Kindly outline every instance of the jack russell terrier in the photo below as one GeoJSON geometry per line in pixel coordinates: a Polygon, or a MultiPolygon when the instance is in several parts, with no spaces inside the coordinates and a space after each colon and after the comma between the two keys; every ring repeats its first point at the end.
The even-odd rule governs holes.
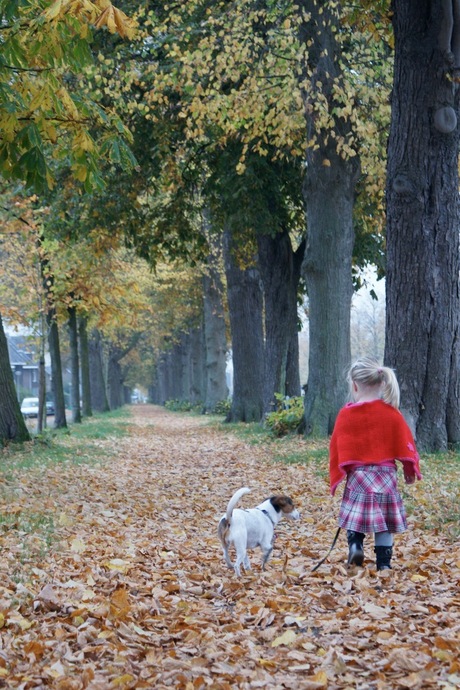
{"type": "Polygon", "coordinates": [[[292,519],[299,519],[300,515],[294,506],[292,499],[286,496],[276,495],[264,501],[255,508],[245,510],[234,508],[243,495],[250,492],[250,488],[244,487],[234,493],[228,504],[226,514],[221,518],[218,528],[218,535],[221,541],[225,560],[229,568],[233,569],[238,577],[240,576],[240,566],[243,565],[246,571],[251,570],[247,550],[259,546],[263,552],[262,569],[265,569],[265,565],[273,549],[274,528],[283,516],[292,519]],[[232,544],[236,549],[236,561],[234,565],[229,556],[229,548],[232,544]]]}

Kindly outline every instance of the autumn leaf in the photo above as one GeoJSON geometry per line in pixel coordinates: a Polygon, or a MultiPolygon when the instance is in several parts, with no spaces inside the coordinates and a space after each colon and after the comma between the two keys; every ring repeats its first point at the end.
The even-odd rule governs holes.
{"type": "MultiPolygon", "coordinates": [[[[382,579],[376,571],[372,546],[366,539],[364,567],[346,569],[347,539],[341,538],[327,561],[315,574],[310,571],[335,533],[338,505],[316,476],[326,468],[327,459],[318,460],[318,443],[299,438],[283,440],[283,453],[293,452],[313,461],[296,463],[279,462],[279,443],[248,443],[246,438],[206,417],[176,414],[152,405],[136,405],[103,424],[130,424],[125,435],[96,436],[97,461],[82,465],[75,432],[62,440],[74,463],[30,462],[31,449],[2,450],[3,492],[0,497],[2,559],[0,563],[0,680],[7,687],[29,687],[31,674],[53,690],[77,690],[98,685],[105,688],[158,687],[197,688],[278,687],[318,690],[325,688],[456,688],[460,674],[458,657],[460,546],[438,530],[436,534],[420,520],[395,540],[392,576],[382,579]],[[248,483],[254,505],[276,491],[290,494],[304,517],[294,524],[284,520],[277,526],[273,557],[262,571],[260,549],[250,550],[252,569],[238,578],[225,566],[216,526],[233,490],[248,483]],[[283,571],[286,558],[296,575],[283,571]],[[39,515],[53,519],[45,529],[39,515]]],[[[439,509],[438,493],[447,490],[442,478],[431,484],[422,510],[439,509]]],[[[90,434],[97,419],[85,423],[84,448],[93,442],[90,434]]]]}
{"type": "Polygon", "coordinates": [[[272,647],[277,647],[281,645],[289,645],[296,641],[297,635],[293,630],[288,630],[280,636],[275,639],[272,643],[272,647]]]}

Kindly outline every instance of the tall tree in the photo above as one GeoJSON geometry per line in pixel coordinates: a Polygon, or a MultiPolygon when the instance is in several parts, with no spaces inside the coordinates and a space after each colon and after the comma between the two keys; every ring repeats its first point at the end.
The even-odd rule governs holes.
{"type": "MultiPolygon", "coordinates": [[[[303,275],[310,293],[311,323],[311,373],[305,405],[305,427],[308,432],[327,434],[346,395],[342,372],[349,360],[349,313],[353,286],[351,276],[354,241],[353,208],[358,189],[380,202],[382,173],[379,128],[387,115],[386,105],[381,113],[377,101],[386,91],[386,72],[382,69],[380,27],[375,23],[377,2],[358,6],[329,0],[303,0],[299,2],[199,2],[191,0],[176,7],[174,14],[155,9],[149,17],[151,28],[162,36],[162,41],[151,41],[155,69],[149,68],[143,77],[145,107],[154,122],[171,114],[183,122],[183,138],[171,148],[176,184],[180,176],[174,161],[189,160],[196,168],[199,151],[223,151],[236,144],[241,148],[238,160],[233,162],[233,170],[243,177],[254,155],[285,161],[297,157],[306,173],[304,192],[307,208],[308,243],[303,275]],[[378,75],[379,90],[371,87],[373,75],[378,75]]],[[[241,227],[253,233],[253,227],[243,223],[241,227]]]]}
{"type": "Polygon", "coordinates": [[[233,394],[231,408],[226,421],[260,422],[263,415],[264,346],[263,333],[263,299],[260,276],[255,255],[250,253],[246,258],[246,266],[241,257],[240,250],[230,227],[227,227],[224,233],[224,252],[232,343],[233,369],[233,394]]]}
{"type": "Polygon", "coordinates": [[[13,373],[9,362],[8,353],[8,348],[2,320],[0,315],[0,388],[2,392],[0,396],[0,444],[2,445],[9,441],[21,442],[31,439],[19,407],[14,382],[13,373]]]}
{"type": "MultiPolygon", "coordinates": [[[[88,189],[101,184],[99,169],[99,157],[111,159],[121,142],[122,148],[125,144],[120,134],[129,139],[130,135],[115,112],[106,112],[102,106],[89,98],[84,86],[76,93],[71,94],[68,87],[70,75],[82,74],[83,67],[92,59],[88,46],[90,35],[89,22],[125,36],[132,35],[134,26],[128,18],[108,1],[80,4],[57,1],[48,4],[35,0],[26,3],[0,0],[0,14],[2,54],[0,64],[0,127],[2,134],[0,145],[0,174],[7,180],[23,180],[29,189],[43,190],[54,184],[50,161],[54,155],[68,156],[76,178],[83,182],[88,189]],[[97,132],[96,141],[92,135],[97,132]]],[[[10,368],[6,339],[0,338],[0,375],[8,380],[10,368]]],[[[0,430],[0,439],[23,440],[22,427],[13,425],[0,430]],[[10,434],[14,429],[17,439],[10,434]]],[[[18,402],[14,395],[8,398],[8,417],[17,418],[18,402]]]]}
{"type": "Polygon", "coordinates": [[[89,346],[87,325],[88,319],[86,315],[81,315],[78,320],[78,331],[79,353],[79,357],[81,368],[82,405],[82,412],[84,416],[88,417],[92,416],[91,397],[91,383],[89,363],[89,346]]]}
{"type": "Polygon", "coordinates": [[[91,407],[97,412],[108,412],[110,408],[107,396],[106,383],[106,378],[104,374],[103,349],[101,333],[94,328],[89,337],[89,366],[91,382],[91,407]]]}
{"type": "Polygon", "coordinates": [[[226,326],[223,300],[224,290],[221,272],[221,258],[222,251],[221,242],[216,240],[211,245],[210,255],[203,272],[203,304],[205,352],[206,383],[205,388],[204,411],[211,412],[215,409],[217,404],[227,399],[228,395],[228,389],[226,379],[226,366],[227,344],[226,326]]]}
{"type": "Polygon", "coordinates": [[[297,294],[305,243],[301,243],[296,253],[293,249],[289,232],[285,229],[273,235],[259,234],[257,238],[259,266],[264,290],[264,326],[265,337],[264,360],[264,414],[273,411],[276,400],[276,393],[300,395],[300,381],[297,349],[297,370],[291,370],[291,380],[288,381],[289,354],[293,338],[298,332],[297,294]]]}
{"type": "Polygon", "coordinates": [[[68,315],[67,328],[69,336],[71,372],[71,386],[70,403],[72,415],[72,421],[75,423],[81,423],[82,419],[80,401],[80,366],[78,346],[78,326],[77,311],[75,306],[72,305],[68,307],[68,315]]]}
{"type": "Polygon", "coordinates": [[[396,369],[401,384],[402,408],[415,433],[419,447],[429,451],[446,449],[449,442],[458,443],[460,439],[460,397],[459,368],[460,364],[459,215],[458,155],[460,139],[459,125],[460,18],[457,2],[438,0],[393,0],[392,6],[395,41],[395,59],[391,126],[388,153],[387,206],[387,277],[386,281],[387,311],[385,361],[396,369]]]}

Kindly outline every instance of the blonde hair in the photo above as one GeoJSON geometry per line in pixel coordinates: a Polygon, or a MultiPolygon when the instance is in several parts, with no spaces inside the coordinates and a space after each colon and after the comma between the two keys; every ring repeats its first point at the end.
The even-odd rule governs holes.
{"type": "Polygon", "coordinates": [[[373,387],[379,385],[383,386],[380,394],[381,399],[395,408],[399,410],[400,396],[400,391],[398,382],[394,371],[389,367],[383,366],[371,358],[364,357],[359,359],[350,367],[347,378],[351,391],[353,382],[366,386],[373,387]]]}

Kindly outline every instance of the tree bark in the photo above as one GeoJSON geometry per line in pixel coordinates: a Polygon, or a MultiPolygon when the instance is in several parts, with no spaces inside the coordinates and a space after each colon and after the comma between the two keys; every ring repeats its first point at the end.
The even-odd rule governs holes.
{"type": "MultiPolygon", "coordinates": [[[[350,363],[350,315],[352,292],[352,257],[354,241],[353,212],[355,188],[359,173],[359,163],[357,156],[344,159],[337,153],[336,140],[331,137],[330,126],[316,124],[315,97],[316,84],[326,100],[330,113],[334,107],[334,88],[343,80],[340,68],[340,47],[335,39],[341,32],[339,12],[323,3],[314,3],[304,0],[300,3],[305,12],[300,34],[305,43],[314,35],[313,47],[309,49],[309,63],[305,68],[303,76],[312,86],[306,90],[302,87],[305,106],[308,139],[315,139],[318,145],[307,148],[304,193],[307,215],[308,237],[303,272],[310,304],[309,319],[310,340],[309,375],[305,397],[304,431],[308,434],[324,436],[332,431],[336,416],[346,397],[346,384],[344,374],[350,363]],[[314,70],[313,79],[308,74],[309,70],[314,70]]],[[[349,120],[337,118],[336,129],[344,139],[351,130],[349,120]]]]}
{"type": "Polygon", "coordinates": [[[39,370],[39,381],[38,394],[39,401],[37,423],[37,433],[41,433],[46,425],[47,416],[46,405],[46,384],[44,351],[42,351],[42,343],[40,343],[39,370]]]}
{"type": "Polygon", "coordinates": [[[300,395],[300,379],[297,346],[297,373],[293,372],[295,361],[288,358],[294,334],[297,339],[297,293],[300,271],[295,264],[295,258],[288,231],[282,230],[275,235],[261,234],[257,237],[259,265],[264,289],[265,339],[264,378],[264,413],[272,412],[276,405],[275,394],[287,395],[288,378],[288,360],[291,367],[289,384],[291,391],[294,386],[294,382],[299,381],[295,395],[300,395]]]}
{"type": "Polygon", "coordinates": [[[65,405],[65,400],[63,384],[61,359],[59,334],[56,315],[54,307],[48,306],[46,318],[48,331],[48,343],[51,363],[52,381],[52,387],[55,413],[54,420],[54,428],[67,428],[65,405]]]}
{"type": "Polygon", "coordinates": [[[121,354],[120,349],[110,344],[109,348],[107,364],[107,394],[110,410],[117,409],[123,405],[123,378],[120,364],[121,354]]]}
{"type": "Polygon", "coordinates": [[[233,381],[233,395],[231,409],[227,417],[227,422],[248,422],[261,421],[263,416],[263,369],[264,351],[262,312],[263,302],[260,274],[256,265],[245,268],[239,266],[235,247],[232,239],[231,230],[227,228],[224,233],[224,253],[230,323],[231,332],[234,376],[233,381]]]}
{"type": "Polygon", "coordinates": [[[159,358],[156,365],[155,379],[149,391],[149,395],[152,403],[164,405],[167,399],[167,376],[166,369],[165,354],[163,353],[159,358]]]}
{"type": "Polygon", "coordinates": [[[27,429],[19,404],[14,383],[14,376],[11,368],[6,337],[4,332],[2,319],[0,314],[0,388],[1,392],[0,399],[0,445],[4,445],[10,441],[17,442],[22,442],[30,440],[30,435],[27,429]]]}
{"type": "Polygon", "coordinates": [[[76,310],[74,307],[68,307],[68,327],[70,351],[71,373],[71,391],[70,400],[72,416],[73,423],[81,423],[80,394],[80,386],[78,344],[78,334],[76,310]]]}
{"type": "Polygon", "coordinates": [[[224,288],[222,279],[223,265],[223,256],[222,235],[217,236],[212,233],[212,223],[210,211],[204,209],[202,222],[203,232],[207,239],[210,249],[203,277],[203,305],[205,352],[205,388],[204,413],[211,413],[220,402],[227,400],[229,393],[226,378],[226,365],[227,343],[225,316],[223,300],[224,288]]]}
{"type": "Polygon", "coordinates": [[[419,448],[427,451],[444,450],[449,444],[460,442],[459,339],[460,299],[459,294],[459,205],[458,154],[460,134],[457,120],[459,108],[458,72],[460,57],[456,52],[460,31],[459,18],[444,12],[446,5],[442,0],[393,0],[393,22],[395,37],[395,58],[391,125],[388,152],[387,193],[387,241],[385,362],[396,369],[401,389],[401,408],[416,437],[419,448]]]}
{"type": "Polygon", "coordinates": [[[110,409],[115,409],[121,407],[124,403],[124,384],[125,374],[121,362],[124,357],[135,347],[141,337],[142,333],[138,332],[133,334],[128,344],[124,347],[118,346],[110,342],[108,346],[107,365],[107,393],[110,409]]]}
{"type": "Polygon", "coordinates": [[[41,266],[43,285],[45,293],[46,313],[46,323],[48,334],[48,345],[51,364],[52,390],[54,405],[54,428],[67,428],[65,401],[63,382],[61,358],[60,343],[56,309],[54,303],[54,296],[52,291],[54,278],[49,269],[49,265],[47,260],[42,260],[41,266]]]}
{"type": "Polygon", "coordinates": [[[89,352],[89,347],[87,327],[87,316],[80,316],[78,322],[78,329],[81,372],[82,398],[82,412],[85,417],[89,417],[92,416],[91,398],[91,382],[90,375],[89,352]]]}
{"type": "Polygon", "coordinates": [[[190,390],[189,399],[192,404],[202,404],[205,396],[205,352],[204,329],[204,324],[202,323],[190,332],[189,342],[190,360],[190,390]]]}
{"type": "Polygon", "coordinates": [[[286,370],[286,387],[285,391],[286,395],[291,397],[301,395],[300,367],[299,358],[299,331],[300,327],[299,320],[297,298],[297,294],[301,273],[301,269],[305,253],[306,241],[304,238],[293,255],[294,282],[296,287],[295,303],[291,305],[292,312],[291,314],[292,326],[290,327],[291,333],[288,349],[287,365],[286,370]]]}
{"type": "Polygon", "coordinates": [[[206,393],[204,405],[205,412],[212,412],[216,407],[218,403],[227,400],[229,393],[226,380],[226,362],[227,346],[226,327],[223,303],[223,287],[220,272],[208,264],[206,272],[203,278],[204,323],[206,368],[206,383],[205,387],[206,393]]]}
{"type": "Polygon", "coordinates": [[[93,410],[97,412],[106,412],[110,409],[107,397],[104,372],[102,340],[100,333],[97,329],[93,329],[89,341],[89,365],[91,381],[91,405],[93,410]]]}

